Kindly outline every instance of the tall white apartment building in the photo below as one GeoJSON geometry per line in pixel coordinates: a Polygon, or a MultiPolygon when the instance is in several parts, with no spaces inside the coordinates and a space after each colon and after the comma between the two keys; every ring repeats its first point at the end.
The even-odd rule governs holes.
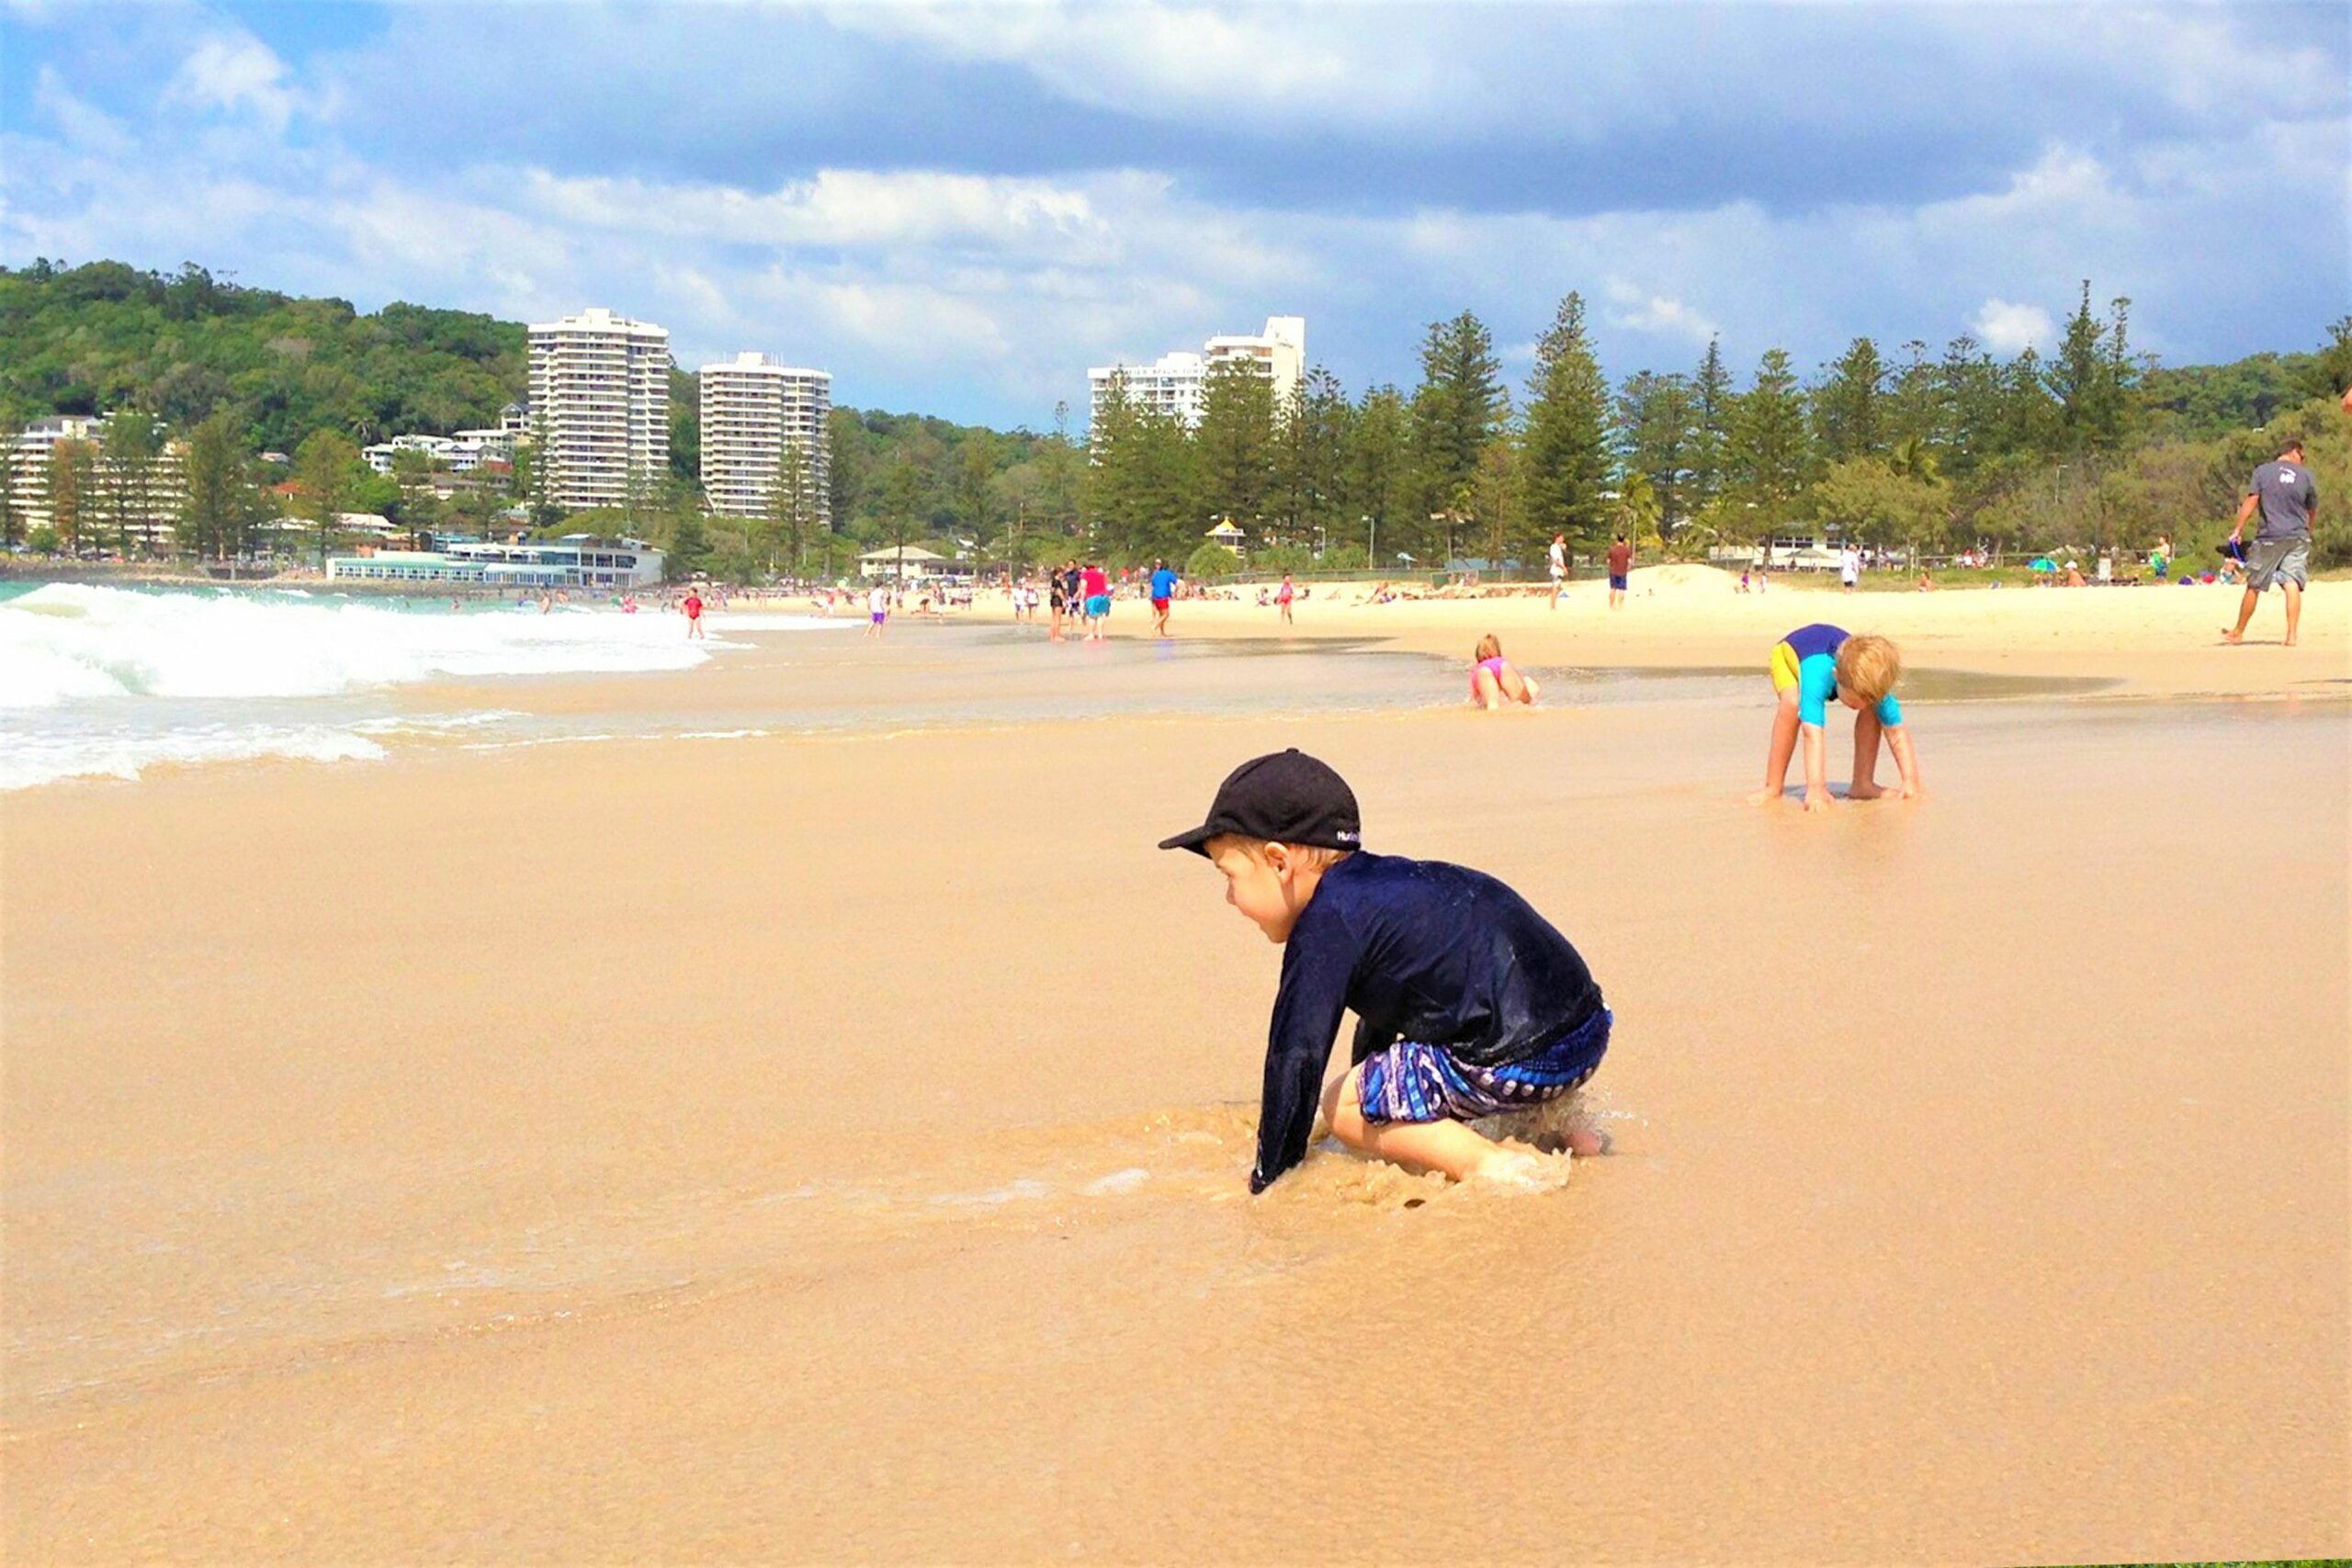
{"type": "Polygon", "coordinates": [[[658,477],[668,464],[668,411],[669,333],[660,326],[623,318],[601,307],[554,322],[529,326],[529,408],[536,433],[545,436],[536,459],[547,465],[552,501],[569,509],[623,504],[632,474],[658,477]]]}
{"type": "Polygon", "coordinates": [[[1090,369],[1090,422],[1098,418],[1114,379],[1123,378],[1128,400],[1141,409],[1152,409],[1171,416],[1187,428],[1198,422],[1204,386],[1210,371],[1220,363],[1244,362],[1259,369],[1271,379],[1277,406],[1295,394],[1303,379],[1306,353],[1306,322],[1304,317],[1269,317],[1261,333],[1220,335],[1208,339],[1202,352],[1174,351],[1145,366],[1117,365],[1090,369]]]}
{"type": "Polygon", "coordinates": [[[785,367],[762,352],[742,352],[732,360],[704,366],[699,372],[701,477],[707,507],[716,514],[750,517],[764,514],[787,442],[797,447],[808,459],[815,512],[824,526],[831,527],[829,494],[831,378],[827,371],[785,367]]]}
{"type": "Polygon", "coordinates": [[[93,449],[88,491],[79,499],[82,537],[94,544],[112,545],[120,527],[151,549],[168,548],[186,499],[185,441],[163,439],[137,495],[126,491],[127,478],[105,455],[106,419],[92,415],[53,415],[34,421],[5,446],[6,470],[0,480],[6,483],[21,529],[54,526],[49,479],[54,449],[61,442],[74,441],[93,449]]]}

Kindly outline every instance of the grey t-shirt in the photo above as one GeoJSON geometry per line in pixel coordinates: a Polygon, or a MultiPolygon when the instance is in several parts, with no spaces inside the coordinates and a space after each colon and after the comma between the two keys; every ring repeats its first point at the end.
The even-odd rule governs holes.
{"type": "Polygon", "coordinates": [[[2316,500],[2315,487],[2307,468],[2280,458],[2259,466],[2254,472],[2245,492],[2258,498],[2261,520],[2258,538],[2309,538],[2311,531],[2311,514],[2316,500]]]}

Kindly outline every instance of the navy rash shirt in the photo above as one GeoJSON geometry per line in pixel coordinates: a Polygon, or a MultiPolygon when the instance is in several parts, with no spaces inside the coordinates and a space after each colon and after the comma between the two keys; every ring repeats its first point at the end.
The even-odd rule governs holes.
{"type": "Polygon", "coordinates": [[[1602,1005],[1600,993],[1581,956],[1561,933],[1507,886],[1490,875],[1454,864],[1357,852],[1329,865],[1290,933],[1271,1021],[1252,1192],[1261,1190],[1304,1157],[1329,1054],[1344,1010],[1359,1015],[1351,1058],[1357,1063],[1400,1039],[1438,1045],[1469,1065],[1493,1066],[1532,1056],[1586,1022],[1602,1005]]]}

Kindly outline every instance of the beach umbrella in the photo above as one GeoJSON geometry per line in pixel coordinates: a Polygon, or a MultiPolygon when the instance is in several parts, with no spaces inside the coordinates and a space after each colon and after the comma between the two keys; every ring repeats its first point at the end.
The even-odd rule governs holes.
{"type": "Polygon", "coordinates": [[[2039,571],[2054,571],[2056,568],[2054,561],[2047,556],[2041,556],[2034,558],[2030,564],[2030,569],[2039,571]]]}

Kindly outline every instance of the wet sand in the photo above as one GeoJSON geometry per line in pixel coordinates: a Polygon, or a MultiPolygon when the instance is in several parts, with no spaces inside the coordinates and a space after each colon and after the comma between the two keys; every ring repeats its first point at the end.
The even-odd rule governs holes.
{"type": "MultiPolygon", "coordinates": [[[[479,750],[420,743],[373,767],[236,766],[24,793],[3,807],[6,1555],[11,1562],[1546,1560],[1972,1562],[2338,1555],[2352,1548],[2352,1116],[2347,1116],[2347,709],[2338,702],[1916,704],[1932,799],[1812,818],[1738,805],[1764,743],[1759,700],[1704,697],[1483,717],[1462,711],[1188,717],[479,750]],[[1274,950],[1221,904],[1212,873],[1149,845],[1196,813],[1232,761],[1283,743],[1328,756],[1358,787],[1372,847],[1464,860],[1510,879],[1584,948],[1620,1020],[1591,1100],[1621,1145],[1554,1194],[1510,1199],[1403,1178],[1325,1149],[1260,1201],[1243,1193],[1274,950]]],[[[591,708],[636,704],[662,678],[537,685],[591,708]]]]}
{"type": "MultiPolygon", "coordinates": [[[[2234,623],[2242,592],[2225,585],[1840,592],[1821,574],[1777,573],[1768,592],[1738,595],[1734,574],[1688,564],[1635,569],[1623,608],[1609,611],[1604,581],[1572,582],[1555,612],[1544,592],[1368,604],[1369,583],[1316,584],[1286,630],[1273,609],[1245,601],[1179,601],[1171,626],[1181,636],[1370,638],[1467,664],[1479,636],[1494,631],[1514,660],[1540,665],[1620,668],[1716,666],[1761,670],[1774,642],[1794,626],[1823,620],[1896,638],[1909,665],[1994,675],[2107,681],[2123,696],[2273,694],[2342,694],[2352,690],[2352,580],[2313,582],[2306,595],[2301,647],[2284,649],[2281,594],[2266,594],[2241,649],[2222,649],[2222,629],[2234,623]]],[[[1148,636],[1148,606],[1122,599],[1114,606],[1114,636],[1148,636]]],[[[1001,596],[983,596],[971,615],[1001,621],[1010,613],[1001,596]]]]}

